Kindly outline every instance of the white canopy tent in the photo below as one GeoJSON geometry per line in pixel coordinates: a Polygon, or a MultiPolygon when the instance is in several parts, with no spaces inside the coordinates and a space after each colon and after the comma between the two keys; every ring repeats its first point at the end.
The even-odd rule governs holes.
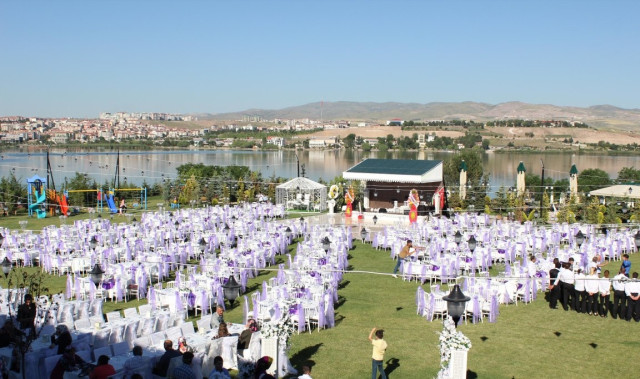
{"type": "Polygon", "coordinates": [[[607,197],[616,198],[620,200],[624,200],[635,203],[640,197],[640,185],[615,185],[613,186],[607,187],[592,191],[590,193],[591,196],[597,196],[607,198],[607,197]]]}
{"type": "Polygon", "coordinates": [[[326,210],[327,206],[327,187],[321,184],[304,177],[297,177],[286,182],[276,187],[276,204],[283,204],[286,209],[302,209],[320,211],[326,210]]]}

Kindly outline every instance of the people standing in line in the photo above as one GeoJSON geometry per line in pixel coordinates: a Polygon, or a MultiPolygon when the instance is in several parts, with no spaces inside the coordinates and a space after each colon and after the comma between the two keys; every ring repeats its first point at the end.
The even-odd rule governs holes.
{"type": "Polygon", "coordinates": [[[568,311],[570,307],[572,309],[576,309],[575,293],[574,286],[575,279],[573,271],[570,269],[570,265],[568,262],[564,262],[554,284],[555,285],[561,285],[562,301],[563,310],[568,311]]]}
{"type": "Polygon", "coordinates": [[[601,317],[605,318],[610,308],[610,295],[611,283],[609,279],[609,274],[610,276],[609,270],[605,270],[603,276],[599,282],[599,313],[601,317]]]}
{"type": "Polygon", "coordinates": [[[598,315],[597,302],[597,298],[599,294],[599,282],[595,266],[591,270],[590,274],[586,276],[585,281],[585,290],[587,294],[587,300],[586,313],[596,316],[598,315]]]}
{"type": "Polygon", "coordinates": [[[413,249],[412,240],[407,240],[405,246],[403,247],[398,255],[398,259],[396,264],[394,268],[392,276],[397,279],[397,273],[399,269],[403,262],[405,262],[408,257],[412,255],[415,251],[415,249],[413,249]]]}
{"type": "Polygon", "coordinates": [[[372,374],[371,379],[377,379],[377,371],[379,371],[382,379],[387,379],[386,374],[384,371],[383,366],[384,355],[387,348],[387,344],[383,337],[383,330],[378,330],[375,328],[373,328],[370,333],[368,338],[371,342],[373,346],[372,359],[372,374]],[[375,332],[375,338],[373,337],[375,332]]]}
{"type": "Polygon", "coordinates": [[[560,285],[554,284],[558,276],[561,266],[558,258],[554,258],[554,267],[549,272],[550,281],[549,290],[549,307],[552,309],[557,309],[557,303],[560,298],[561,294],[561,289],[560,285]]]}
{"type": "Polygon", "coordinates": [[[633,318],[636,322],[640,322],[640,281],[637,281],[638,277],[638,273],[634,271],[632,278],[636,280],[625,283],[625,291],[627,298],[627,306],[626,321],[629,321],[633,318]]]}
{"type": "Polygon", "coordinates": [[[619,317],[622,319],[626,319],[626,304],[625,283],[628,279],[625,273],[625,269],[621,267],[618,274],[613,278],[613,282],[612,284],[614,292],[614,299],[612,309],[612,317],[615,319],[619,317]]]}
{"type": "Polygon", "coordinates": [[[587,313],[587,300],[588,296],[585,287],[585,279],[586,277],[582,271],[582,269],[578,269],[575,275],[574,295],[576,299],[576,311],[579,313],[587,313]]]}
{"type": "Polygon", "coordinates": [[[625,253],[625,254],[622,255],[622,259],[623,259],[621,266],[625,271],[625,276],[629,277],[630,273],[631,263],[629,260],[629,255],[625,253]]]}

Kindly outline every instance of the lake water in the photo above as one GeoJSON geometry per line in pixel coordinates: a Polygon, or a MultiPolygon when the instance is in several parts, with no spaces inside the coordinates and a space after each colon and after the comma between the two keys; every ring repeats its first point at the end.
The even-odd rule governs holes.
{"type": "MultiPolygon", "coordinates": [[[[369,152],[339,150],[297,151],[193,150],[163,151],[120,151],[120,178],[140,185],[145,178],[148,183],[160,181],[164,178],[176,178],[176,166],[187,163],[202,163],[206,165],[243,165],[262,173],[265,178],[273,175],[293,179],[297,174],[297,153],[301,165],[305,165],[306,177],[313,179],[331,179],[366,158],[431,159],[443,160],[455,153],[439,152],[369,152]]],[[[490,177],[491,193],[501,186],[514,186],[516,181],[516,169],[520,161],[524,162],[528,173],[541,174],[541,158],[545,166],[545,177],[556,179],[568,178],[571,164],[575,163],[579,171],[589,168],[600,168],[614,178],[622,167],[640,167],[640,156],[616,156],[589,154],[530,153],[508,152],[485,154],[483,158],[484,170],[490,177]]],[[[51,149],[50,159],[57,188],[61,188],[65,178],[72,178],[76,172],[86,173],[100,183],[114,179],[117,153],[112,151],[79,150],[73,151],[51,149]]],[[[0,152],[0,176],[7,176],[12,169],[18,178],[24,181],[35,174],[46,177],[46,152],[31,152],[16,150],[0,152]]]]}

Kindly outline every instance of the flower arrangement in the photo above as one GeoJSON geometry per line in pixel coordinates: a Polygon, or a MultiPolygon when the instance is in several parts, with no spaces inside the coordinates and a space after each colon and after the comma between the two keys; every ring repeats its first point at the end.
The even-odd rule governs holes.
{"type": "Polygon", "coordinates": [[[439,342],[441,361],[440,365],[441,369],[438,374],[437,378],[449,378],[449,366],[451,359],[451,354],[453,350],[468,351],[472,346],[471,341],[464,334],[456,331],[455,325],[451,317],[449,315],[444,322],[443,331],[440,333],[439,342]]]}
{"type": "Polygon", "coordinates": [[[416,207],[420,204],[419,194],[417,190],[418,189],[412,189],[409,196],[408,201],[410,204],[415,206],[416,207]]]}
{"type": "Polygon", "coordinates": [[[328,193],[328,197],[333,200],[334,200],[338,197],[339,191],[339,187],[335,184],[331,186],[328,193]]]}
{"type": "Polygon", "coordinates": [[[355,199],[354,191],[353,188],[350,188],[346,190],[345,195],[345,202],[348,204],[352,204],[355,199]]]}
{"type": "Polygon", "coordinates": [[[295,332],[295,327],[290,315],[289,312],[283,312],[282,316],[279,320],[275,321],[271,321],[262,325],[261,333],[263,338],[278,338],[279,344],[286,347],[288,346],[289,338],[295,332]]]}

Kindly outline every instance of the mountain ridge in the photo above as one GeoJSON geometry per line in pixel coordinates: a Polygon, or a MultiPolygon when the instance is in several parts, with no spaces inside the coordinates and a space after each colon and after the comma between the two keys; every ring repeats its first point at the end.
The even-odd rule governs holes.
{"type": "Polygon", "coordinates": [[[587,107],[563,106],[548,104],[536,104],[514,101],[492,104],[472,101],[456,102],[405,103],[399,102],[364,102],[346,101],[324,102],[319,101],[280,109],[264,109],[254,108],[241,111],[214,114],[208,113],[193,114],[201,119],[220,120],[239,120],[246,116],[256,116],[266,119],[299,119],[304,118],[330,120],[344,120],[378,122],[397,118],[398,119],[418,121],[429,120],[448,120],[459,119],[479,121],[486,121],[506,119],[556,120],[579,121],[595,127],[623,130],[635,130],[640,124],[640,108],[627,109],[608,104],[595,105],[587,107]]]}

